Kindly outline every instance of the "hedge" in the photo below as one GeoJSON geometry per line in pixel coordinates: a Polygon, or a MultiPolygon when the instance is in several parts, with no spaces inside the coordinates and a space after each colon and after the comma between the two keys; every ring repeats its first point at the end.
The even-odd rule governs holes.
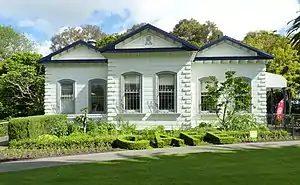
{"type": "Polygon", "coordinates": [[[51,129],[51,125],[62,122],[66,122],[67,120],[67,116],[65,115],[42,115],[40,116],[33,116],[16,118],[10,119],[8,125],[8,130],[9,140],[19,140],[24,139],[35,138],[41,135],[50,133],[51,129]]]}
{"type": "Polygon", "coordinates": [[[191,146],[193,146],[200,145],[204,143],[203,140],[205,133],[201,133],[193,132],[185,133],[181,132],[180,135],[180,139],[184,140],[184,144],[191,146]]]}
{"type": "Polygon", "coordinates": [[[172,137],[170,137],[166,135],[159,134],[155,134],[155,147],[160,148],[166,147],[167,146],[171,146],[172,142],[172,137]]]}
{"type": "Polygon", "coordinates": [[[148,140],[138,140],[142,137],[138,136],[133,135],[129,136],[122,136],[116,139],[114,145],[115,147],[123,149],[136,150],[145,149],[150,148],[150,141],[148,140]]]}
{"type": "Polygon", "coordinates": [[[177,147],[183,146],[184,144],[184,140],[182,139],[176,138],[172,138],[172,142],[171,145],[177,147]]]}
{"type": "Polygon", "coordinates": [[[229,136],[226,134],[220,133],[222,134],[207,132],[205,136],[204,137],[204,141],[215,144],[231,144],[235,142],[235,138],[233,136],[229,136]]]}
{"type": "Polygon", "coordinates": [[[115,140],[117,138],[109,136],[103,137],[91,137],[85,134],[79,133],[80,134],[75,134],[68,136],[58,137],[51,135],[43,135],[38,137],[34,139],[14,140],[10,142],[9,143],[9,148],[20,149],[61,149],[88,148],[112,148],[112,144],[115,140]]]}
{"type": "MultiPolygon", "coordinates": [[[[257,141],[265,141],[282,140],[286,140],[291,139],[291,137],[287,131],[283,130],[270,130],[268,131],[258,131],[258,135],[257,141]]],[[[238,142],[248,142],[253,140],[250,137],[250,132],[240,131],[226,131],[228,132],[223,132],[221,133],[225,133],[229,136],[235,137],[238,142]]]]}

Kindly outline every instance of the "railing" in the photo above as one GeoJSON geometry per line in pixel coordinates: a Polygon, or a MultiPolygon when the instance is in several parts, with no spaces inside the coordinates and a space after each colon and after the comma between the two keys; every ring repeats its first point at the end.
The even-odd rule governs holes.
{"type": "Polygon", "coordinates": [[[300,114],[290,114],[282,115],[282,120],[278,121],[277,116],[274,112],[274,114],[267,114],[267,121],[266,119],[269,128],[277,130],[278,129],[283,129],[288,131],[291,132],[292,136],[300,136],[300,114]]]}

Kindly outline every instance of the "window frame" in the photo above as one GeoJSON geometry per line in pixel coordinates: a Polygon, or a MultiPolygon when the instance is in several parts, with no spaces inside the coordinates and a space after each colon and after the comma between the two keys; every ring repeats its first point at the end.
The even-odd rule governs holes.
{"type": "Polygon", "coordinates": [[[93,79],[89,80],[88,85],[88,110],[89,114],[106,114],[107,110],[107,80],[98,78],[93,79]],[[102,111],[92,111],[92,95],[91,97],[92,85],[94,83],[95,83],[103,85],[104,93],[104,103],[103,101],[104,110],[102,111]]]}
{"type": "Polygon", "coordinates": [[[120,100],[121,98],[120,105],[121,103],[120,107],[122,107],[122,111],[123,113],[134,114],[142,113],[143,111],[143,75],[141,73],[133,71],[129,72],[126,72],[121,74],[121,87],[120,100]],[[126,106],[125,89],[125,80],[126,76],[132,76],[130,75],[135,75],[139,77],[139,89],[140,87],[139,94],[139,109],[130,109],[126,110],[126,106]]]}
{"type": "Polygon", "coordinates": [[[59,114],[75,114],[76,112],[76,95],[75,88],[76,90],[75,86],[76,84],[74,80],[70,79],[62,79],[58,81],[58,91],[57,95],[58,93],[57,101],[59,105],[59,114]],[[62,110],[62,86],[67,84],[72,84],[73,92],[72,98],[73,104],[72,111],[68,113],[63,113],[62,110]]]}
{"type": "Polygon", "coordinates": [[[177,73],[172,71],[162,71],[155,74],[155,94],[154,92],[155,98],[155,104],[156,112],[159,113],[177,113],[178,108],[177,107],[177,99],[178,91],[177,93],[178,88],[177,81],[177,73]],[[172,75],[174,80],[174,110],[164,110],[166,109],[160,110],[159,108],[160,104],[159,106],[160,99],[159,101],[159,80],[161,75],[172,75]]]}
{"type": "MultiPolygon", "coordinates": [[[[210,80],[210,77],[202,77],[198,79],[198,86],[199,86],[197,95],[198,99],[198,113],[201,114],[215,114],[216,112],[212,110],[207,110],[209,111],[202,110],[202,100],[201,102],[202,98],[203,90],[202,83],[207,81],[210,80]]],[[[204,88],[206,88],[205,86],[204,88]]]]}

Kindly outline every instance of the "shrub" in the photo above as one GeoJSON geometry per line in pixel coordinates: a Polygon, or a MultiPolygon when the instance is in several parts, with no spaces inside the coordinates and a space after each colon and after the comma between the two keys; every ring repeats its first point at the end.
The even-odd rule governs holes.
{"type": "Polygon", "coordinates": [[[112,148],[112,144],[115,140],[117,138],[113,137],[91,137],[88,135],[81,133],[74,133],[69,136],[58,137],[51,135],[42,135],[35,139],[27,139],[16,141],[18,140],[14,140],[9,143],[9,148],[26,149],[60,149],[64,148],[68,149],[77,148],[112,148]]]}
{"type": "Polygon", "coordinates": [[[13,140],[15,139],[17,140],[29,138],[35,138],[43,134],[52,132],[51,131],[52,125],[57,123],[64,122],[67,120],[66,115],[44,115],[40,116],[36,116],[24,117],[10,119],[8,125],[8,130],[9,140],[13,140]]]}
{"type": "Polygon", "coordinates": [[[67,120],[63,120],[65,121],[56,122],[51,125],[50,134],[54,135],[58,137],[60,137],[68,135],[68,122],[67,120]]]}
{"type": "Polygon", "coordinates": [[[222,134],[207,132],[205,136],[204,137],[204,141],[215,144],[231,144],[235,142],[235,138],[231,136],[229,136],[226,134],[222,134]]]}
{"type": "Polygon", "coordinates": [[[184,144],[184,140],[183,139],[175,138],[173,136],[172,140],[171,145],[177,147],[183,146],[184,144]]]}
{"type": "Polygon", "coordinates": [[[228,127],[227,130],[236,131],[243,131],[258,130],[265,131],[269,130],[266,125],[262,124],[263,123],[258,122],[254,115],[250,114],[237,114],[232,117],[231,122],[228,123],[228,127]]]}
{"type": "Polygon", "coordinates": [[[157,134],[155,134],[154,147],[161,148],[168,146],[171,146],[172,144],[172,137],[165,135],[155,133],[157,134]]]}
{"type": "Polygon", "coordinates": [[[119,148],[133,150],[137,150],[150,148],[150,141],[148,140],[140,140],[139,141],[140,137],[131,135],[133,136],[122,136],[118,138],[117,139],[115,142],[115,146],[119,148]]]}
{"type": "Polygon", "coordinates": [[[7,123],[3,123],[1,124],[0,125],[0,137],[3,137],[8,135],[8,124],[7,123]]]}
{"type": "Polygon", "coordinates": [[[112,123],[102,122],[104,123],[99,123],[97,124],[97,128],[92,131],[91,131],[87,133],[93,136],[106,135],[117,135],[116,124],[112,123]]]}
{"type": "Polygon", "coordinates": [[[68,121],[67,124],[67,135],[71,135],[73,133],[80,132],[80,125],[76,122],[72,122],[68,121]]]}
{"type": "Polygon", "coordinates": [[[203,143],[204,134],[199,133],[195,132],[191,132],[187,133],[181,132],[180,135],[180,139],[183,139],[184,140],[184,144],[191,146],[194,146],[203,144],[204,142],[203,143]]]}
{"type": "Polygon", "coordinates": [[[135,134],[136,132],[136,126],[135,124],[131,124],[127,121],[125,122],[121,121],[123,122],[119,122],[117,126],[117,130],[118,129],[120,134],[124,135],[131,134],[135,134]]]}

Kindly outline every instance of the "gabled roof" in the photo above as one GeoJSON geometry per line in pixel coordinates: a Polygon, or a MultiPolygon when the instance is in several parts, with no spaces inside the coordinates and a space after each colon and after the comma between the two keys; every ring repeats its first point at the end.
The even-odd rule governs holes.
{"type": "Polygon", "coordinates": [[[108,45],[101,48],[101,51],[104,52],[143,52],[170,51],[183,51],[181,50],[190,51],[196,51],[200,48],[174,35],[169,33],[150,24],[147,24],[129,33],[108,45]],[[182,44],[182,47],[178,48],[157,48],[129,49],[116,49],[115,46],[116,45],[129,38],[146,29],[150,29],[164,36],[169,38],[182,44]]]}
{"type": "MultiPolygon", "coordinates": [[[[79,45],[82,45],[87,47],[98,52],[101,52],[100,48],[91,44],[88,43],[82,40],[79,40],[67,46],[52,53],[44,57],[37,62],[40,63],[44,63],[55,62],[59,62],[57,61],[64,62],[60,60],[51,60],[52,57],[63,52],[68,50],[79,45]]],[[[107,59],[101,59],[97,60],[93,59],[89,62],[96,61],[103,62],[107,61],[107,59]]],[[[90,60],[83,60],[88,62],[90,60]]],[[[78,62],[81,62],[79,59],[78,62]]],[[[77,60],[73,60],[71,61],[75,61],[77,60]]],[[[64,61],[66,62],[69,60],[64,61]]],[[[71,62],[70,59],[69,61],[71,62]]]]}
{"type": "Polygon", "coordinates": [[[223,36],[218,39],[207,44],[199,48],[199,52],[200,52],[211,47],[224,41],[229,41],[241,47],[257,53],[257,56],[235,56],[229,57],[231,56],[221,57],[196,57],[195,60],[244,60],[251,60],[268,59],[272,59],[275,57],[270,54],[267,53],[260,50],[235,39],[227,36],[223,36]]]}

